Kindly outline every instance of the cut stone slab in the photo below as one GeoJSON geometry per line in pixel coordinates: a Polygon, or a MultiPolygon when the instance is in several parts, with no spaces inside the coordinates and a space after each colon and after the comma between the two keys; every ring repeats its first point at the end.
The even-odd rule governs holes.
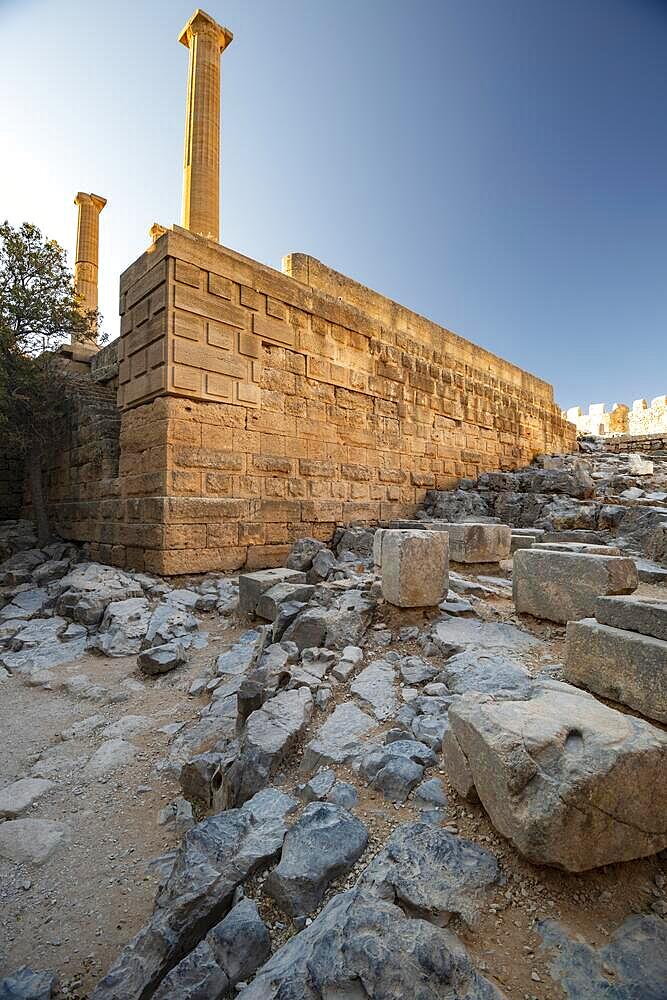
{"type": "Polygon", "coordinates": [[[579,554],[620,556],[622,554],[620,549],[616,546],[601,544],[595,544],[579,542],[538,542],[532,547],[537,550],[541,550],[569,552],[579,554]]]}
{"type": "Polygon", "coordinates": [[[449,536],[449,553],[451,561],[465,564],[496,563],[508,558],[510,554],[512,529],[508,525],[464,522],[460,523],[451,522],[446,524],[445,529],[449,536]]]}
{"type": "Polygon", "coordinates": [[[390,603],[399,607],[428,607],[438,605],[447,594],[449,585],[448,568],[448,533],[443,531],[397,530],[384,530],[381,541],[382,577],[382,596],[390,603]]]}
{"type": "Polygon", "coordinates": [[[22,778],[0,789],[0,819],[14,819],[31,807],[46,791],[53,787],[53,781],[35,778],[22,778]]]}
{"type": "Polygon", "coordinates": [[[635,564],[637,568],[638,575],[640,582],[650,583],[656,585],[661,585],[667,583],[667,567],[663,566],[648,559],[639,558],[635,558],[635,564]]]}
{"type": "Polygon", "coordinates": [[[649,598],[629,596],[630,597],[604,597],[597,599],[595,607],[595,618],[602,624],[643,634],[658,639],[667,640],[667,601],[649,598]]]}
{"type": "Polygon", "coordinates": [[[350,691],[368,705],[378,720],[383,721],[392,717],[398,709],[398,700],[394,685],[395,679],[395,670],[391,664],[383,660],[377,660],[370,663],[356,678],[350,686],[350,691]]]}
{"type": "Polygon", "coordinates": [[[654,471],[654,463],[640,454],[635,453],[628,456],[628,475],[653,475],[654,471]]]}
{"type": "Polygon", "coordinates": [[[273,568],[251,573],[239,574],[239,591],[238,606],[239,614],[251,616],[255,615],[258,602],[262,594],[277,584],[285,583],[298,584],[307,584],[306,575],[303,571],[282,567],[284,568],[273,568]]]}
{"type": "Polygon", "coordinates": [[[592,619],[584,619],[578,622],[569,622],[567,626],[567,638],[564,674],[567,681],[580,685],[603,697],[622,703],[659,722],[667,723],[667,641],[602,624],[592,619]]]}
{"type": "Polygon", "coordinates": [[[92,993],[91,1000],[136,1000],[152,996],[159,983],[220,921],[231,909],[235,891],[252,873],[279,854],[287,828],[286,817],[298,807],[298,801],[272,787],[262,791],[238,809],[229,809],[207,818],[187,832],[177,853],[171,873],[157,894],[154,910],[149,922],[126,946],[105,977],[92,993]]]}
{"type": "Polygon", "coordinates": [[[409,913],[422,916],[439,926],[445,926],[453,916],[460,916],[471,928],[476,923],[481,909],[486,905],[500,878],[500,867],[495,856],[474,843],[422,822],[402,824],[393,833],[383,849],[368,866],[358,882],[359,887],[371,892],[386,901],[396,903],[409,913]]]}
{"type": "Polygon", "coordinates": [[[256,616],[271,622],[275,621],[279,614],[281,605],[290,602],[308,603],[315,590],[314,585],[293,583],[277,583],[262,593],[257,602],[255,609],[256,616]]]}
{"type": "Polygon", "coordinates": [[[41,865],[54,853],[67,838],[67,828],[60,824],[47,820],[31,818],[21,818],[0,823],[0,857],[18,863],[41,865]]]}
{"type": "Polygon", "coordinates": [[[320,903],[328,886],[338,877],[350,871],[368,845],[368,835],[364,824],[339,806],[326,802],[311,802],[304,810],[299,820],[286,835],[279,864],[268,877],[264,889],[284,912],[293,917],[304,916],[312,912],[320,903]]]}
{"type": "Polygon", "coordinates": [[[593,616],[597,597],[632,593],[638,586],[637,568],[631,558],[600,555],[587,555],[533,548],[518,551],[514,557],[513,584],[513,598],[517,612],[560,623],[593,616]]]}
{"type": "Polygon", "coordinates": [[[267,785],[275,772],[309,723],[314,707],[311,691],[305,686],[294,690],[282,691],[248,716],[239,759],[232,765],[226,777],[229,801],[234,804],[241,804],[267,785]]]}
{"type": "Polygon", "coordinates": [[[333,713],[325,722],[314,739],[306,745],[302,759],[301,770],[308,772],[313,770],[321,765],[346,763],[363,750],[362,738],[377,725],[377,721],[349,701],[337,706],[333,713]]]}
{"type": "Polygon", "coordinates": [[[576,872],[657,853],[667,845],[667,787],[663,779],[667,759],[667,735],[645,721],[609,708],[587,693],[555,681],[536,682],[523,698],[501,700],[478,694],[465,695],[453,703],[449,711],[450,728],[443,742],[443,764],[456,790],[467,798],[477,794],[497,830],[531,861],[576,872]]]}
{"type": "Polygon", "coordinates": [[[510,623],[481,621],[477,619],[462,619],[450,619],[437,623],[433,631],[434,640],[437,644],[448,648],[459,647],[488,652],[516,654],[538,650],[542,644],[540,640],[510,623]]]}
{"type": "Polygon", "coordinates": [[[444,665],[439,675],[446,684],[448,691],[452,694],[461,695],[472,692],[496,695],[506,692],[511,692],[523,694],[528,692],[533,682],[531,675],[525,667],[503,656],[469,650],[451,657],[444,665]]]}
{"type": "Polygon", "coordinates": [[[472,961],[462,943],[455,935],[424,920],[407,917],[399,907],[378,899],[366,890],[355,888],[334,897],[311,924],[288,941],[258,972],[252,984],[239,994],[240,1000],[317,1000],[362,1000],[374,997],[395,1000],[419,996],[419,1000],[438,1000],[448,998],[466,1000],[502,1000],[503,994],[476,972],[472,961]]]}

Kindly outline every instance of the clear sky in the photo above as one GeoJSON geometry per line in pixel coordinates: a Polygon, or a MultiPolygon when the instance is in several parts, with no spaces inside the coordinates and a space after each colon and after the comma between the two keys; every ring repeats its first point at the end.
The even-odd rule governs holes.
{"type": "MultiPolygon", "coordinates": [[[[289,251],[304,251],[552,382],[560,405],[624,401],[667,393],[667,0],[205,0],[204,9],[235,33],[222,59],[222,243],[273,266],[289,251]]],[[[100,305],[108,333],[116,336],[118,274],[146,249],[150,224],[179,222],[187,53],[176,38],[195,6],[188,0],[0,0],[3,49],[0,67],[0,215],[15,224],[32,220],[74,254],[77,190],[98,192],[109,200],[101,218],[100,305]]]]}

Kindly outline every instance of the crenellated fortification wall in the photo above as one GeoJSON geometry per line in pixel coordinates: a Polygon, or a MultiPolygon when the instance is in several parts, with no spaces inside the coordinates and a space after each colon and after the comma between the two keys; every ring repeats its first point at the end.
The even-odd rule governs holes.
{"type": "Polygon", "coordinates": [[[653,399],[649,405],[646,399],[635,400],[631,408],[624,404],[615,403],[608,412],[604,403],[589,404],[588,413],[583,413],[581,407],[573,407],[563,412],[564,417],[575,425],[579,434],[590,434],[606,437],[622,434],[639,435],[667,433],[667,396],[663,395],[653,399]]]}

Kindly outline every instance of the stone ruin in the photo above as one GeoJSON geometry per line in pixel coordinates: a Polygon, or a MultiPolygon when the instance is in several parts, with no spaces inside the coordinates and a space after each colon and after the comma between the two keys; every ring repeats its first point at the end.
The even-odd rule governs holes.
{"type": "Polygon", "coordinates": [[[667,396],[663,395],[651,400],[650,406],[646,399],[639,399],[634,401],[631,408],[624,404],[615,403],[609,412],[604,403],[590,403],[587,414],[583,413],[581,407],[573,407],[563,412],[563,416],[575,425],[579,434],[603,437],[614,437],[621,435],[640,437],[651,435],[667,437],[667,396]]]}
{"type": "MultiPolygon", "coordinates": [[[[156,228],[154,246],[121,277],[121,342],[96,352],[93,339],[68,347],[71,365],[81,365],[83,387],[50,477],[50,507],[61,536],[41,549],[28,519],[0,522],[0,720],[12,756],[0,765],[0,868],[6,912],[0,949],[0,1000],[87,997],[96,1000],[211,998],[334,1000],[417,997],[663,1000],[667,971],[667,600],[667,446],[640,455],[588,440],[574,453],[574,428],[556,414],[549,387],[309,259],[293,254],[282,276],[217,245],[217,173],[209,171],[218,141],[219,57],[232,35],[198,10],[180,36],[190,50],[183,221],[205,233],[156,228]]],[[[78,196],[95,234],[100,203],[78,196]]]]}

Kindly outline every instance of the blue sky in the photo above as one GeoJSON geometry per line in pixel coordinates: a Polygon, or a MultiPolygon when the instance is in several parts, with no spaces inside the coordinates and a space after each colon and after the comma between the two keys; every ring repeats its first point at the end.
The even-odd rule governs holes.
{"type": "MultiPolygon", "coordinates": [[[[667,0],[206,0],[205,9],[236,35],[223,57],[222,136],[222,243],[276,267],[288,251],[306,252],[552,382],[561,406],[648,398],[667,392],[667,0]]],[[[118,275],[147,247],[150,224],[179,222],[187,53],[176,38],[195,5],[173,0],[0,0],[4,42],[1,70],[0,214],[14,223],[31,220],[73,252],[76,218],[73,197],[78,190],[97,192],[109,200],[101,219],[100,303],[108,333],[116,336],[118,275]]]]}

